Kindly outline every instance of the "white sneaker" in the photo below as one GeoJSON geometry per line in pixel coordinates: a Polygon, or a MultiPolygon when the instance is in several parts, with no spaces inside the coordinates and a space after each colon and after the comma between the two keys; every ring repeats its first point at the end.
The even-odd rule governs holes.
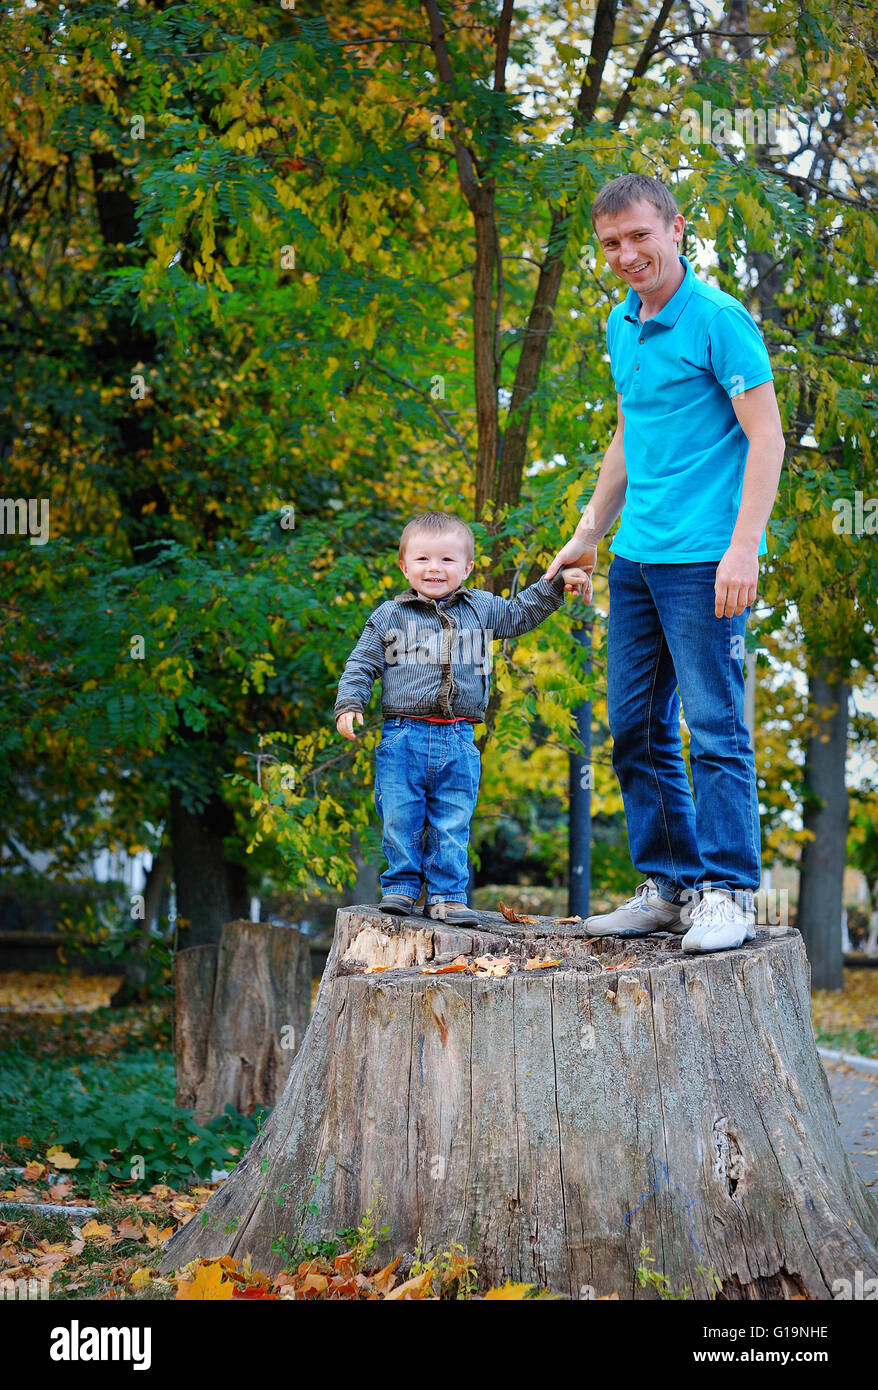
{"type": "Polygon", "coordinates": [[[662,897],[654,881],[650,878],[639,884],[634,895],[622,905],[608,913],[589,916],[586,920],[583,929],[588,936],[616,935],[623,936],[640,936],[662,931],[680,932],[680,920],[683,904],[670,902],[662,897]]]}
{"type": "Polygon", "coordinates": [[[755,912],[745,910],[724,892],[716,890],[705,892],[691,914],[691,924],[681,944],[684,951],[711,951],[740,947],[744,941],[755,938],[755,912]]]}

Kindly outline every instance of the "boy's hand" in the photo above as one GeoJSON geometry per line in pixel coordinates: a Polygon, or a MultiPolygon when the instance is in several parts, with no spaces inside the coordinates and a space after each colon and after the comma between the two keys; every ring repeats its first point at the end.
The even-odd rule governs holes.
{"type": "Polygon", "coordinates": [[[352,711],[348,711],[339,715],[336,721],[336,727],[339,734],[348,739],[354,740],[356,737],[354,730],[354,720],[363,725],[363,716],[360,712],[352,711]]]}
{"type": "Polygon", "coordinates": [[[561,571],[564,581],[565,593],[572,593],[581,594],[587,602],[591,601],[593,590],[591,576],[587,571],[577,566],[562,566],[561,571]]]}

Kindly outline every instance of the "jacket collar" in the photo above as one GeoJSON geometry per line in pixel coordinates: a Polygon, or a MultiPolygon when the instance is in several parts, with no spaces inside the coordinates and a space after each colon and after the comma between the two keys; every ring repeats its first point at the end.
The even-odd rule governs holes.
{"type": "Polygon", "coordinates": [[[447,607],[454,600],[460,597],[469,597],[468,592],[465,586],[458,586],[455,590],[440,600],[428,598],[411,588],[403,593],[395,597],[394,602],[398,604],[403,604],[415,602],[422,602],[429,605],[434,605],[438,608],[440,604],[447,607]]]}

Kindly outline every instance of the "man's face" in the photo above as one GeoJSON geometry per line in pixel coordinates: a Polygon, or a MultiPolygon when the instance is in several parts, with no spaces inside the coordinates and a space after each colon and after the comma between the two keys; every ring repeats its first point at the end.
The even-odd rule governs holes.
{"type": "Polygon", "coordinates": [[[653,297],[679,277],[679,243],[686,222],[679,213],[668,226],[659,210],[643,199],[618,213],[599,215],[595,221],[595,232],[611,269],[640,295],[641,299],[653,297]]]}
{"type": "Polygon", "coordinates": [[[474,562],[468,559],[468,551],[462,535],[453,529],[448,531],[416,533],[409,538],[400,567],[414,590],[425,597],[440,599],[453,592],[471,572],[474,562]]]}

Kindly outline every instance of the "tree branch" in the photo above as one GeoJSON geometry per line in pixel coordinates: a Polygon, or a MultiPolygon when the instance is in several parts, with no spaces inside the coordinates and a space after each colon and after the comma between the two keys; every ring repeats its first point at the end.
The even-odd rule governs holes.
{"type": "Polygon", "coordinates": [[[630,107],[636,85],[645,72],[658,46],[663,26],[675,0],[663,0],[662,6],[633,70],[625,90],[615,107],[612,117],[612,125],[619,125],[630,107]]]}
{"type": "Polygon", "coordinates": [[[457,443],[469,467],[475,469],[474,461],[468,449],[465,441],[452,424],[447,414],[440,409],[428,391],[417,386],[407,378],[398,375],[374,358],[367,358],[368,363],[380,373],[424,398],[442,423],[446,431],[457,443]]]}

